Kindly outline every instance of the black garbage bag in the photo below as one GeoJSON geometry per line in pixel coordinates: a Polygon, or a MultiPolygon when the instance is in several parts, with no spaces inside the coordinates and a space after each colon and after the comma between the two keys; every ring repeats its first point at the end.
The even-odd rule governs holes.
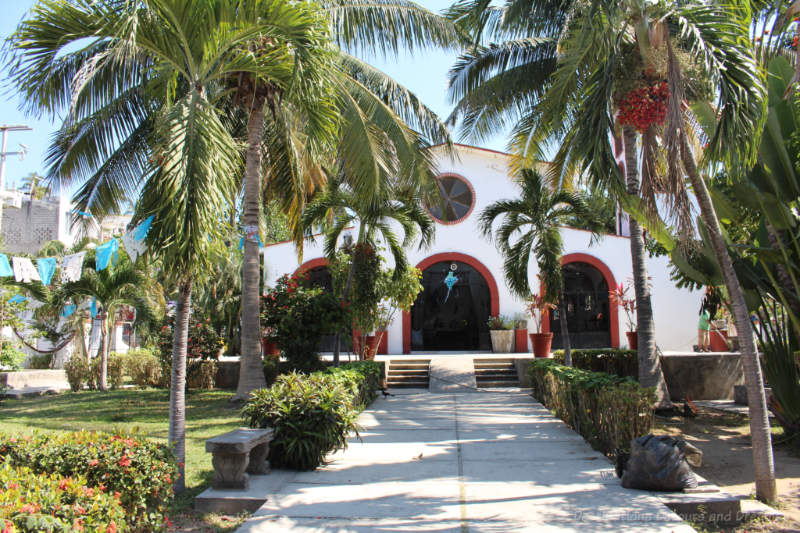
{"type": "Polygon", "coordinates": [[[646,436],[637,438],[631,441],[631,453],[622,473],[622,486],[626,488],[670,492],[697,487],[697,480],[687,461],[687,455],[691,460],[692,464],[699,466],[702,454],[698,449],[682,440],[666,436],[656,436],[651,434],[646,436]]]}

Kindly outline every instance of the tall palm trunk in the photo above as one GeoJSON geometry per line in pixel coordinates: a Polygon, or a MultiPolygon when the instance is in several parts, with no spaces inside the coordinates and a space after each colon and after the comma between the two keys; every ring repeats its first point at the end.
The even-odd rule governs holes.
{"type": "Polygon", "coordinates": [[[565,299],[564,287],[562,282],[559,300],[559,305],[560,325],[564,355],[564,362],[566,366],[573,366],[571,355],[571,346],[568,329],[567,318],[567,309],[565,299]]]}
{"type": "MultiPolygon", "coordinates": [[[[342,295],[341,302],[346,302],[352,287],[354,277],[355,265],[355,250],[352,258],[345,287],[342,295]]],[[[340,350],[341,330],[335,334],[334,349],[334,366],[338,367],[340,360],[340,350]]],[[[363,231],[363,224],[360,224],[357,244],[360,244],[365,235],[363,231]]]]}
{"type": "MultiPolygon", "coordinates": [[[[638,378],[642,386],[655,388],[657,408],[665,408],[671,405],[659,358],[656,353],[654,323],[648,281],[643,233],[641,226],[635,218],[630,217],[630,244],[633,276],[637,310],[638,362],[638,378]]],[[[636,141],[636,133],[632,126],[623,126],[623,138],[625,158],[626,190],[628,194],[638,197],[640,188],[639,180],[636,141]]]]}
{"type": "MultiPolygon", "coordinates": [[[[261,358],[260,297],[261,298],[258,239],[244,238],[244,248],[242,290],[241,347],[240,370],[237,389],[234,400],[247,400],[253,390],[266,387],[261,358]]],[[[264,106],[265,100],[263,96],[256,96],[250,110],[247,129],[247,147],[244,185],[243,214],[243,223],[245,230],[258,227],[261,198],[262,142],[264,123],[264,106]]]]}
{"type": "Polygon", "coordinates": [[[100,372],[100,378],[99,389],[106,392],[108,389],[107,379],[108,369],[108,346],[109,342],[108,337],[108,316],[106,310],[101,314],[102,334],[100,352],[101,357],[100,372]]]}
{"type": "Polygon", "coordinates": [[[189,324],[191,309],[192,279],[188,279],[179,287],[179,299],[177,305],[173,341],[172,368],[171,372],[169,426],[168,442],[176,456],[179,468],[179,475],[174,484],[176,494],[185,490],[185,432],[186,414],[185,403],[187,351],[189,324]]]}
{"type": "Polygon", "coordinates": [[[705,225],[731,301],[731,306],[738,335],[746,383],[756,491],[756,497],[763,502],[774,502],[777,496],[770,428],[761,368],[757,351],[755,336],[741,285],[735,273],[728,249],[723,237],[716,213],[705,183],[698,171],[686,137],[681,135],[681,157],[699,205],[702,219],[705,225]]]}

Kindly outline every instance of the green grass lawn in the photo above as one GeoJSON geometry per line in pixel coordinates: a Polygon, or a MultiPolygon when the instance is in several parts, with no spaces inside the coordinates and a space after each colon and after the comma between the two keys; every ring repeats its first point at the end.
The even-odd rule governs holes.
{"type": "MultiPolygon", "coordinates": [[[[104,392],[97,391],[67,392],[59,395],[15,400],[4,400],[0,407],[0,431],[6,434],[20,435],[34,431],[75,431],[83,429],[111,432],[116,431],[137,431],[156,440],[166,442],[168,434],[169,404],[169,391],[156,389],[126,389],[104,392]]],[[[202,391],[187,391],[186,461],[187,485],[188,491],[176,500],[176,509],[185,509],[197,494],[207,486],[212,470],[211,455],[205,452],[205,440],[209,438],[243,425],[239,413],[240,405],[227,402],[233,393],[224,390],[202,391]]]]}

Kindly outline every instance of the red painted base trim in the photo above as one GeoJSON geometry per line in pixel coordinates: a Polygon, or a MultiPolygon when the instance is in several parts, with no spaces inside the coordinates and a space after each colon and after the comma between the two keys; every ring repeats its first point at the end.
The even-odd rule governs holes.
{"type": "MultiPolygon", "coordinates": [[[[562,265],[579,262],[585,263],[589,264],[599,270],[607,283],[609,290],[613,290],[617,285],[612,272],[605,263],[593,256],[583,253],[573,253],[562,256],[562,265]]],[[[610,302],[609,309],[609,320],[611,348],[619,348],[620,344],[619,331],[619,310],[617,306],[610,302]]],[[[549,311],[543,320],[542,329],[542,333],[550,333],[549,311]]]]}
{"type": "MultiPolygon", "coordinates": [[[[472,267],[482,275],[487,283],[490,293],[490,311],[492,316],[497,316],[499,313],[499,294],[496,281],[494,277],[486,266],[472,256],[456,252],[446,252],[433,255],[420,262],[416,267],[422,271],[439,262],[450,262],[455,261],[465,263],[472,267]]],[[[411,317],[410,312],[403,312],[402,317],[403,349],[404,354],[411,354],[411,317]]]]}

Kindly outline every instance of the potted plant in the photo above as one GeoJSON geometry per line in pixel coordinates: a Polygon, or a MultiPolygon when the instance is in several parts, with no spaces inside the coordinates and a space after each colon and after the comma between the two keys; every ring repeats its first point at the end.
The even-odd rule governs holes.
{"type": "Polygon", "coordinates": [[[625,313],[628,331],[626,333],[628,341],[629,349],[634,350],[638,350],[638,336],[636,328],[636,298],[629,296],[630,285],[626,287],[621,283],[613,290],[608,292],[612,305],[618,305],[625,313]]]}
{"type": "Polygon", "coordinates": [[[513,322],[503,315],[497,315],[489,318],[487,323],[489,327],[493,352],[498,353],[510,353],[513,348],[514,333],[513,330],[513,322]]]}
{"type": "Polygon", "coordinates": [[[546,299],[544,294],[539,294],[533,293],[528,299],[528,303],[526,307],[536,326],[536,333],[530,334],[533,352],[535,357],[549,357],[552,343],[553,333],[542,333],[543,323],[545,317],[550,309],[554,309],[555,305],[546,299]]]}
{"type": "Polygon", "coordinates": [[[514,322],[514,340],[515,344],[514,351],[517,353],[527,353],[528,349],[528,332],[527,321],[525,317],[526,315],[522,313],[516,313],[513,318],[514,322]]]}

